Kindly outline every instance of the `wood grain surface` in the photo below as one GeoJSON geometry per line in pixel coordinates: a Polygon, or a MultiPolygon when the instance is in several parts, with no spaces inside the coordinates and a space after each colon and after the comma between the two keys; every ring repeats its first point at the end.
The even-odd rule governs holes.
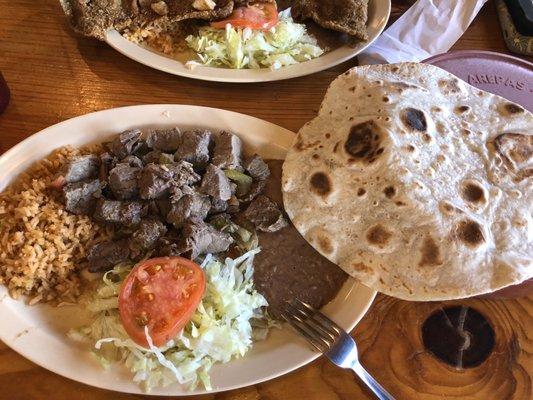
{"type": "MultiPolygon", "coordinates": [[[[353,60],[318,74],[282,82],[240,85],[203,82],[172,76],[149,68],[130,60],[111,49],[106,44],[76,36],[68,27],[57,0],[0,0],[0,68],[12,91],[11,105],[0,118],[0,154],[26,137],[48,126],[69,118],[98,110],[128,105],[151,103],[181,103],[223,108],[252,115],[296,131],[315,115],[327,87],[336,76],[358,62],[353,60]]],[[[485,316],[495,333],[495,347],[486,360],[475,368],[458,369],[441,362],[423,347],[421,325],[432,312],[442,307],[444,303],[416,303],[401,301],[380,295],[368,313],[352,334],[358,342],[363,363],[372,374],[399,399],[498,399],[533,400],[532,378],[533,372],[533,297],[504,300],[476,299],[445,303],[470,306],[485,316]]],[[[338,369],[320,357],[316,362],[278,379],[251,387],[201,398],[222,400],[283,399],[329,400],[340,399],[369,399],[373,398],[349,372],[338,369]]],[[[0,400],[55,399],[140,399],[144,396],[134,396],[97,389],[71,381],[40,368],[0,343],[0,400]]],[[[453,49],[479,49],[506,52],[493,4],[489,2],[453,49]]],[[[395,16],[408,6],[409,1],[395,1],[395,16]]]]}

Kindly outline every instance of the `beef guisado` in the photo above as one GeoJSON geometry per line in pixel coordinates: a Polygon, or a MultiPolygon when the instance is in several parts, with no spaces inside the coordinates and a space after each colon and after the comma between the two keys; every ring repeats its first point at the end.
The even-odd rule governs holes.
{"type": "Polygon", "coordinates": [[[264,295],[271,306],[270,313],[276,318],[285,301],[297,297],[319,307],[330,301],[336,294],[346,279],[346,274],[318,254],[301,236],[288,221],[283,211],[281,195],[281,160],[264,160],[257,154],[245,155],[241,138],[229,132],[214,132],[204,129],[182,130],[175,127],[149,130],[144,134],[138,128],[122,132],[105,145],[102,153],[75,157],[67,163],[55,181],[63,196],[65,207],[71,213],[88,215],[98,222],[112,228],[112,238],[94,245],[88,251],[88,269],[92,272],[104,272],[123,262],[137,262],[147,257],[181,256],[194,260],[206,254],[222,254],[226,256],[240,256],[250,249],[249,242],[258,242],[261,252],[256,256],[254,277],[259,291],[264,295]]]}

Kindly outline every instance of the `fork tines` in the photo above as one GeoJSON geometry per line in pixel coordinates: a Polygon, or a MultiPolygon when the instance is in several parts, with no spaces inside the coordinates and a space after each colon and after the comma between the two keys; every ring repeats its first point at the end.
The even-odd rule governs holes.
{"type": "Polygon", "coordinates": [[[321,352],[325,352],[332,347],[340,336],[342,329],[323,314],[308,304],[298,299],[296,299],[286,302],[285,310],[281,314],[284,319],[298,332],[308,340],[315,348],[321,352]]]}

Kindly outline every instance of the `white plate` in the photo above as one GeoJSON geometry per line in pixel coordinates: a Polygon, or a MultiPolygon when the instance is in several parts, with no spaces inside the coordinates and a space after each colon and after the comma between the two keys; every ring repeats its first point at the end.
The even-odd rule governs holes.
{"type": "MultiPolygon", "coordinates": [[[[159,127],[170,126],[210,128],[214,130],[224,129],[237,133],[243,140],[248,151],[256,151],[264,157],[283,158],[294,134],[286,129],[250,116],[217,109],[179,105],[144,105],[106,110],[71,119],[43,130],[20,143],[0,157],[0,190],[32,163],[48,155],[53,149],[68,144],[76,146],[94,142],[100,142],[121,131],[135,127],[159,127]]],[[[131,374],[119,365],[106,372],[91,356],[88,348],[72,341],[65,335],[70,328],[82,325],[86,317],[76,306],[53,308],[45,305],[27,306],[21,301],[15,301],[9,297],[5,288],[0,286],[0,339],[17,352],[39,365],[65,377],[94,386],[123,392],[142,393],[139,387],[131,381],[131,374]]],[[[288,329],[272,330],[267,340],[255,344],[251,351],[243,358],[223,365],[217,365],[212,370],[213,392],[228,390],[254,384],[277,377],[304,365],[318,357],[305,343],[288,329]]],[[[326,313],[347,330],[351,330],[367,311],[375,295],[373,290],[349,280],[333,302],[327,305],[326,313]]],[[[153,389],[152,395],[185,395],[206,393],[201,389],[192,392],[177,384],[164,388],[153,389]]]]}
{"type": "Polygon", "coordinates": [[[274,71],[267,68],[259,69],[243,69],[239,70],[223,68],[203,67],[198,67],[192,70],[186,67],[182,62],[134,43],[126,39],[116,30],[109,31],[106,36],[107,43],[122,54],[136,61],[153,68],[173,74],[196,79],[212,81],[240,83],[274,81],[298,77],[318,72],[332,67],[350,59],[364,50],[379,36],[385,27],[391,11],[391,0],[369,0],[367,29],[369,39],[365,42],[361,42],[352,47],[345,45],[335,49],[315,59],[299,64],[284,67],[274,71]]]}

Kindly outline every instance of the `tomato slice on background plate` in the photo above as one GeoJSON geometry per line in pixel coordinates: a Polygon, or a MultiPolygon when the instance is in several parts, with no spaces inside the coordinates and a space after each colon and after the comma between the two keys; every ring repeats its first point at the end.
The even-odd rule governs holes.
{"type": "Polygon", "coordinates": [[[147,260],[136,265],[125,280],[119,294],[119,312],[122,323],[129,336],[139,345],[148,347],[144,328],[148,326],[148,332],[155,346],[162,346],[175,336],[190,320],[202,298],[205,288],[205,275],[200,266],[192,261],[181,257],[161,257],[147,260]]]}
{"type": "Polygon", "coordinates": [[[234,27],[255,29],[260,30],[268,30],[278,23],[279,18],[278,15],[277,7],[275,3],[256,3],[241,7],[236,7],[228,18],[220,21],[211,22],[211,26],[215,28],[225,28],[226,24],[230,24],[234,27]]]}

